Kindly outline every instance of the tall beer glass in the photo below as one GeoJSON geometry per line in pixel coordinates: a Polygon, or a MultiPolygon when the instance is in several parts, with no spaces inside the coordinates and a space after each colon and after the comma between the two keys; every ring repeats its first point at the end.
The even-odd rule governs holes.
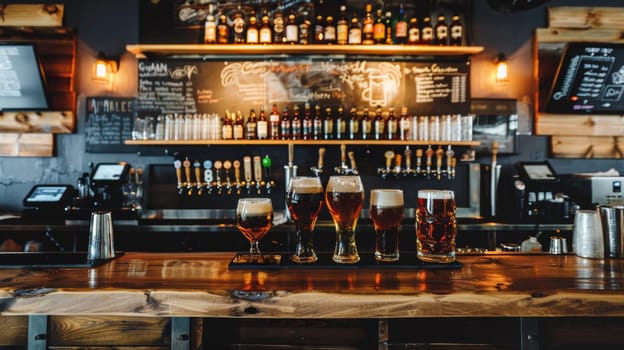
{"type": "Polygon", "coordinates": [[[399,260],[399,235],[400,225],[404,215],[404,203],[402,190],[396,189],[373,189],[370,193],[370,208],[369,213],[374,225],[376,237],[376,246],[374,255],[376,260],[382,262],[390,262],[399,260]]]}
{"type": "Polygon", "coordinates": [[[336,230],[336,244],[332,260],[338,263],[357,263],[360,259],[357,249],[355,238],[355,231],[357,223],[364,201],[364,191],[360,176],[330,176],[325,193],[326,204],[335,224],[336,230]]]}
{"type": "Polygon", "coordinates": [[[417,252],[418,258],[426,262],[443,263],[449,263],[455,261],[455,243],[457,230],[456,225],[456,215],[455,217],[456,205],[454,199],[454,192],[449,190],[418,190],[418,205],[416,215],[417,252]]]}
{"type": "Polygon", "coordinates": [[[273,214],[273,210],[272,203],[270,198],[242,198],[238,200],[236,212],[236,223],[237,227],[250,243],[249,260],[259,262],[264,261],[259,248],[258,242],[265,236],[272,226],[273,214]]]}
{"type": "Polygon", "coordinates": [[[317,261],[317,256],[314,250],[312,235],[315,223],[317,219],[322,206],[324,193],[320,178],[316,177],[291,177],[288,188],[286,202],[289,212],[297,227],[295,251],[292,260],[298,263],[309,263],[317,261]]]}

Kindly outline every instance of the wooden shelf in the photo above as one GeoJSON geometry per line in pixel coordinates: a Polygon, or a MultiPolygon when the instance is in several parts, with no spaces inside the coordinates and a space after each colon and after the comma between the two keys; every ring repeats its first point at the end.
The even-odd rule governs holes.
{"type": "Polygon", "coordinates": [[[165,146],[206,145],[262,145],[275,146],[291,144],[298,145],[339,145],[343,144],[348,145],[398,146],[405,145],[423,146],[434,145],[471,146],[476,146],[480,145],[480,141],[421,141],[383,140],[186,140],[182,141],[164,140],[126,140],[124,144],[131,145],[160,146],[165,146]]]}
{"type": "Polygon", "coordinates": [[[126,49],[138,58],[145,58],[151,55],[161,56],[182,55],[255,55],[265,54],[286,55],[342,54],[347,55],[358,55],[399,56],[456,56],[477,54],[485,49],[480,46],[444,46],[422,45],[332,45],[322,44],[300,45],[248,45],[226,44],[138,44],[134,45],[127,45],[126,49]]]}

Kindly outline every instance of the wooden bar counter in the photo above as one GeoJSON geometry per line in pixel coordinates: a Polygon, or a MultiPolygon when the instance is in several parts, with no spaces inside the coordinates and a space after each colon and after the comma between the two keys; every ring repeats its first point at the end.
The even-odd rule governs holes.
{"type": "Polygon", "coordinates": [[[458,259],[464,266],[458,269],[439,269],[345,268],[231,269],[227,266],[234,253],[128,253],[106,264],[95,268],[45,269],[1,269],[0,275],[0,319],[28,315],[110,317],[133,317],[220,319],[224,322],[238,322],[242,319],[374,320],[450,318],[510,318],[527,319],[584,317],[613,320],[622,326],[620,318],[624,316],[624,259],[587,259],[574,256],[507,254],[460,255],[458,259]]]}

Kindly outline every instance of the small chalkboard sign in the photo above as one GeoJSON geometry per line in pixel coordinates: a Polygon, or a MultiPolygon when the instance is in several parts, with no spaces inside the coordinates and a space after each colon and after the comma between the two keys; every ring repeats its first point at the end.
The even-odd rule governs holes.
{"type": "Polygon", "coordinates": [[[85,148],[87,152],[96,153],[115,153],[134,152],[134,149],[125,145],[123,141],[132,139],[132,135],[135,105],[135,98],[103,97],[90,97],[86,99],[87,109],[87,114],[85,132],[86,146],[85,148]]]}
{"type": "Polygon", "coordinates": [[[574,42],[568,43],[562,55],[560,62],[549,96],[546,107],[546,111],[552,113],[570,113],[581,114],[586,113],[609,114],[624,114],[624,44],[574,42]]]}

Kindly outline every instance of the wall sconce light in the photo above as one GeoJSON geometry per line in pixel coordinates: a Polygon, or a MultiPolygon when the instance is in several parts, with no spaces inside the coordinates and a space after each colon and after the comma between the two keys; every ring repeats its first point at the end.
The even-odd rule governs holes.
{"type": "Polygon", "coordinates": [[[500,83],[504,83],[508,81],[509,75],[509,69],[507,59],[504,53],[500,52],[494,62],[496,66],[496,82],[500,83]]]}
{"type": "Polygon", "coordinates": [[[108,82],[111,80],[112,74],[117,73],[119,68],[119,59],[108,57],[101,52],[99,52],[95,62],[93,66],[93,79],[99,81],[108,82]]]}

